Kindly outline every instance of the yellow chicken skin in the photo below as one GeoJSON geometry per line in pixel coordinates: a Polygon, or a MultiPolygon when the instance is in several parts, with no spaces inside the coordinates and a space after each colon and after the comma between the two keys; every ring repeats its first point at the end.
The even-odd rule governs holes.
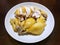
{"type": "Polygon", "coordinates": [[[36,23],[30,27],[30,28],[26,30],[26,32],[31,33],[37,35],[41,34],[43,32],[44,28],[46,25],[45,23],[38,22],[36,23]]]}
{"type": "Polygon", "coordinates": [[[30,27],[35,23],[35,19],[33,18],[30,18],[26,19],[26,20],[25,24],[23,28],[25,28],[25,29],[30,27]]]}
{"type": "Polygon", "coordinates": [[[24,26],[26,21],[22,21],[21,23],[21,27],[23,27],[24,26]]]}
{"type": "Polygon", "coordinates": [[[26,13],[26,10],[24,6],[20,7],[22,8],[22,12],[25,13],[26,13]]]}
{"type": "Polygon", "coordinates": [[[25,30],[24,26],[26,21],[22,21],[21,24],[21,29],[24,30],[25,30]]]}
{"type": "Polygon", "coordinates": [[[48,17],[45,11],[41,10],[41,15],[45,17],[46,19],[48,17]]]}
{"type": "Polygon", "coordinates": [[[16,15],[20,15],[22,11],[23,15],[26,14],[26,10],[24,6],[22,6],[22,7],[16,10],[14,14],[16,15]]]}
{"type": "Polygon", "coordinates": [[[20,15],[20,13],[19,9],[17,9],[14,14],[19,15],[20,15]]]}
{"type": "Polygon", "coordinates": [[[20,23],[19,19],[15,18],[16,19],[10,19],[10,22],[15,32],[17,32],[17,29],[16,28],[20,26],[21,22],[20,23]]]}
{"type": "Polygon", "coordinates": [[[37,22],[45,23],[46,22],[45,18],[41,15],[41,17],[37,19],[37,22]]]}

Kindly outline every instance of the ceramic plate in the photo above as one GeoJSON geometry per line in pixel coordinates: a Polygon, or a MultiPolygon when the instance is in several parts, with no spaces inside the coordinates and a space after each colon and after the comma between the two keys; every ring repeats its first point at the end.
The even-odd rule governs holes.
{"type": "Polygon", "coordinates": [[[4,24],[5,22],[5,26],[6,30],[11,37],[20,42],[27,43],[35,43],[41,41],[45,39],[52,33],[54,26],[55,23],[53,15],[49,9],[41,4],[33,2],[23,2],[25,3],[21,3],[16,5],[10,9],[6,15],[5,20],[4,24]],[[14,18],[14,14],[15,10],[19,8],[21,6],[29,6],[27,5],[34,6],[35,6],[43,10],[47,13],[48,16],[46,24],[48,25],[45,27],[45,29],[41,35],[37,36],[30,35],[26,35],[22,36],[24,35],[19,36],[16,32],[14,32],[10,23],[10,19],[13,18],[14,18]]]}

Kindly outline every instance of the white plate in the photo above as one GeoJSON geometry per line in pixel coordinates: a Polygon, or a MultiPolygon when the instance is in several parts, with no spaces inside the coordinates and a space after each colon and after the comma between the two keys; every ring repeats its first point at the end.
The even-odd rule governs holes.
{"type": "Polygon", "coordinates": [[[54,27],[55,22],[54,19],[53,15],[48,8],[40,4],[32,2],[23,2],[25,3],[21,3],[11,8],[8,12],[5,18],[5,23],[4,21],[6,30],[11,37],[18,41],[25,43],[33,43],[41,41],[48,37],[52,32],[54,27]],[[48,16],[46,24],[48,25],[45,27],[45,29],[41,35],[37,36],[28,35],[20,36],[15,32],[14,32],[10,23],[10,18],[14,18],[14,11],[21,6],[29,6],[27,5],[34,6],[38,7],[46,12],[48,16]]]}

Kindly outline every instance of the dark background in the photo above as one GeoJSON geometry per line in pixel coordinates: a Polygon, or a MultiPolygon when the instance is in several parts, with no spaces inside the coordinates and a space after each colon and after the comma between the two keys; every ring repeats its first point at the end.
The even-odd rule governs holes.
{"type": "Polygon", "coordinates": [[[4,21],[6,14],[9,10],[10,9],[15,5],[23,2],[36,2],[44,5],[52,11],[50,12],[52,12],[55,19],[55,25],[54,29],[52,33],[49,37],[42,41],[37,43],[31,44],[27,44],[29,45],[60,45],[60,1],[58,0],[0,0],[0,45],[27,45],[24,43],[22,43],[17,41],[10,37],[6,31],[5,27],[4,26],[4,21]]]}

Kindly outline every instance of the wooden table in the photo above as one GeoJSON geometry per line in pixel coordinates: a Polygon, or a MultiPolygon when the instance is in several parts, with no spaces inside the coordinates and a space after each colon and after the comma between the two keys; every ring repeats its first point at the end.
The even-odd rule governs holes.
{"type": "Polygon", "coordinates": [[[60,45],[60,26],[59,28],[60,24],[60,1],[58,0],[59,1],[55,0],[0,0],[0,45],[25,45],[25,43],[22,43],[15,40],[11,37],[10,37],[6,31],[6,30],[4,26],[4,21],[6,14],[9,10],[10,9],[15,5],[23,2],[36,2],[44,5],[52,11],[50,12],[52,12],[55,19],[55,27],[52,33],[49,37],[42,41],[37,43],[31,44],[28,45],[60,45]]]}

